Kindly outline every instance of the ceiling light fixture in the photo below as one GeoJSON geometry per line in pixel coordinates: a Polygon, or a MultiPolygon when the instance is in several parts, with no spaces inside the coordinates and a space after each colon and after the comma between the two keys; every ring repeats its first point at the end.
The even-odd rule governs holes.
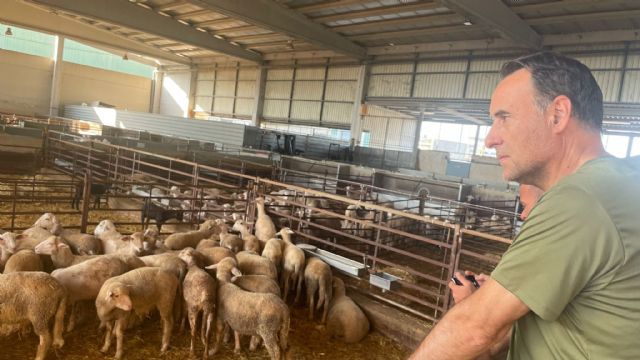
{"type": "Polygon", "coordinates": [[[10,27],[7,27],[6,32],[5,30],[5,35],[7,36],[11,36],[13,35],[12,31],[10,27]]]}
{"type": "Polygon", "coordinates": [[[395,46],[395,43],[391,42],[387,44],[389,45],[387,46],[395,46]]]}
{"type": "Polygon", "coordinates": [[[474,25],[473,24],[471,20],[467,18],[466,17],[463,23],[463,25],[468,26],[474,25]]]}
{"type": "Polygon", "coordinates": [[[127,53],[124,53],[123,58],[122,56],[122,60],[126,60],[124,61],[128,60],[128,56],[127,53]]]}

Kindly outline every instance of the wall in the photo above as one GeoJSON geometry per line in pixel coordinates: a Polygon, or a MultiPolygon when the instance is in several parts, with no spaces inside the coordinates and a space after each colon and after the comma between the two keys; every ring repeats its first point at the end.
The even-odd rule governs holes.
{"type": "Polygon", "coordinates": [[[188,111],[191,77],[191,71],[179,71],[177,72],[165,72],[162,81],[162,87],[160,97],[159,113],[162,115],[184,117],[188,117],[188,111]]]}
{"type": "Polygon", "coordinates": [[[53,67],[53,59],[4,50],[0,50],[0,111],[18,113],[27,115],[42,114],[49,114],[49,104],[53,67]]]}
{"type": "Polygon", "coordinates": [[[254,108],[256,79],[258,75],[258,67],[243,67],[237,66],[231,67],[216,66],[212,68],[203,68],[198,71],[195,92],[195,101],[194,114],[196,118],[201,118],[206,119],[212,116],[243,119],[250,119],[254,108]]]}
{"type": "MultiPolygon", "coordinates": [[[[374,105],[368,105],[363,107],[361,112],[362,120],[362,132],[369,132],[370,140],[368,147],[383,149],[403,151],[413,151],[417,123],[416,119],[408,115],[374,105]]],[[[359,144],[363,147],[367,144],[359,144]]]]}
{"type": "Polygon", "coordinates": [[[149,108],[152,79],[71,63],[65,62],[63,66],[63,76],[60,96],[61,104],[66,105],[88,103],[98,100],[124,110],[147,112],[149,108]]]}

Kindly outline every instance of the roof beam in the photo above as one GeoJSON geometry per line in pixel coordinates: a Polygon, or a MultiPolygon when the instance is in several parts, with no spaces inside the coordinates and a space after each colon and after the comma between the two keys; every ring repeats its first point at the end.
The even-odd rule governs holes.
{"type": "Polygon", "coordinates": [[[328,9],[334,9],[343,7],[355,4],[362,3],[362,0],[335,0],[333,1],[328,1],[320,3],[313,4],[294,7],[293,9],[298,12],[303,13],[308,13],[328,9]]]}
{"type": "Polygon", "coordinates": [[[213,37],[191,27],[185,26],[167,17],[161,16],[127,1],[93,0],[76,1],[72,0],[31,0],[32,2],[76,14],[120,25],[129,28],[161,36],[171,40],[214,51],[238,58],[256,62],[262,62],[262,56],[256,53],[213,37]]]}
{"type": "MultiPolygon", "coordinates": [[[[429,35],[433,35],[446,34],[454,32],[465,32],[471,30],[462,25],[455,25],[453,26],[447,26],[433,27],[418,29],[405,30],[381,32],[382,33],[373,33],[351,36],[348,38],[360,41],[388,39],[393,39],[407,37],[413,37],[429,35]]],[[[474,31],[480,29],[479,27],[474,27],[474,31]]]]}
{"type": "Polygon", "coordinates": [[[225,25],[231,23],[238,22],[239,20],[238,19],[228,18],[221,18],[217,19],[209,20],[197,23],[194,23],[193,26],[198,27],[202,27],[220,25],[225,25]]]}
{"type": "Polygon", "coordinates": [[[573,14],[543,17],[524,20],[530,25],[541,25],[571,22],[591,21],[596,20],[600,21],[604,20],[625,19],[632,19],[636,20],[640,15],[640,10],[626,10],[622,11],[605,11],[577,14],[573,14]]]}
{"type": "Polygon", "coordinates": [[[175,15],[172,17],[178,20],[182,20],[187,19],[191,17],[195,17],[209,14],[212,12],[208,9],[199,9],[201,10],[197,10],[175,15]]]}
{"type": "Polygon", "coordinates": [[[174,9],[188,4],[186,0],[181,0],[179,1],[175,1],[162,5],[153,8],[154,11],[164,11],[174,9]]]}
{"type": "Polygon", "coordinates": [[[327,29],[320,24],[310,23],[306,17],[271,0],[256,0],[248,1],[226,0],[190,0],[191,3],[200,7],[209,9],[260,27],[296,38],[302,39],[315,45],[355,58],[364,59],[366,55],[366,49],[360,46],[334,32],[327,29]]]}
{"type": "Polygon", "coordinates": [[[428,2],[422,3],[415,3],[403,5],[386,6],[364,10],[348,12],[316,17],[312,18],[313,21],[323,23],[340,20],[344,20],[374,16],[384,15],[405,12],[424,10],[429,10],[444,7],[438,2],[428,2]]]}
{"type": "Polygon", "coordinates": [[[392,26],[412,24],[430,24],[436,22],[447,22],[458,21],[460,24],[464,20],[462,16],[454,13],[455,14],[433,15],[427,15],[406,17],[368,22],[330,27],[332,30],[340,32],[346,31],[363,30],[374,28],[381,32],[385,31],[382,28],[386,26],[392,26]]]}
{"type": "Polygon", "coordinates": [[[540,49],[542,42],[542,37],[538,34],[524,21],[500,0],[442,0],[442,3],[453,10],[469,16],[498,31],[502,37],[511,40],[515,43],[534,49],[540,49]]]}
{"type": "Polygon", "coordinates": [[[64,36],[70,39],[115,49],[119,49],[157,59],[188,65],[189,61],[184,58],[174,55],[151,46],[108,31],[99,29],[85,23],[45,11],[38,7],[28,5],[21,1],[13,0],[2,0],[0,4],[0,21],[6,23],[52,34],[64,36]]]}

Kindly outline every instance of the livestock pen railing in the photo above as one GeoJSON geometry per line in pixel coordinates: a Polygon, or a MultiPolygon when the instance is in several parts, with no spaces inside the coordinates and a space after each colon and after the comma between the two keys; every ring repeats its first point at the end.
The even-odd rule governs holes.
{"type": "MultiPolygon", "coordinates": [[[[213,167],[130,148],[96,142],[78,142],[62,134],[50,131],[46,144],[46,164],[70,175],[84,175],[89,169],[95,181],[118,183],[134,182],[137,176],[146,176],[158,187],[167,189],[173,186],[191,190],[192,206],[189,210],[197,214],[198,201],[203,202],[205,194],[213,188],[223,189],[225,193],[246,191],[246,195],[239,201],[245,206],[235,207],[233,211],[243,213],[249,223],[253,223],[255,214],[254,199],[259,196],[267,197],[267,211],[278,225],[291,227],[295,232],[297,241],[314,245],[318,248],[362,265],[365,272],[356,277],[350,285],[372,296],[433,322],[437,321],[450,306],[448,283],[454,271],[459,268],[489,271],[511,240],[465,228],[463,224],[453,221],[458,213],[449,214],[451,205],[423,195],[401,199],[388,197],[379,203],[350,198],[327,191],[321,191],[213,167]],[[373,279],[377,276],[389,283],[382,287],[373,279]],[[436,210],[449,215],[440,217],[432,215],[436,210]]],[[[218,203],[237,201],[238,197],[222,196],[218,203]]],[[[391,190],[375,189],[378,193],[394,194],[391,190]]],[[[120,192],[116,196],[125,198],[131,196],[120,192]]],[[[96,219],[87,223],[95,224],[96,219]]]]}

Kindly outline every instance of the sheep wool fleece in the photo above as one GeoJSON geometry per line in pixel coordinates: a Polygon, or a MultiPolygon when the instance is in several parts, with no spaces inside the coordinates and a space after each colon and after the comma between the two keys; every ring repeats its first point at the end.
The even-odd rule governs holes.
{"type": "Polygon", "coordinates": [[[637,337],[640,330],[640,229],[640,173],[623,160],[605,157],[589,161],[573,174],[564,178],[555,186],[547,191],[530,214],[521,231],[492,274],[494,279],[528,306],[532,310],[516,322],[512,334],[508,359],[640,359],[640,348],[637,337]]]}

